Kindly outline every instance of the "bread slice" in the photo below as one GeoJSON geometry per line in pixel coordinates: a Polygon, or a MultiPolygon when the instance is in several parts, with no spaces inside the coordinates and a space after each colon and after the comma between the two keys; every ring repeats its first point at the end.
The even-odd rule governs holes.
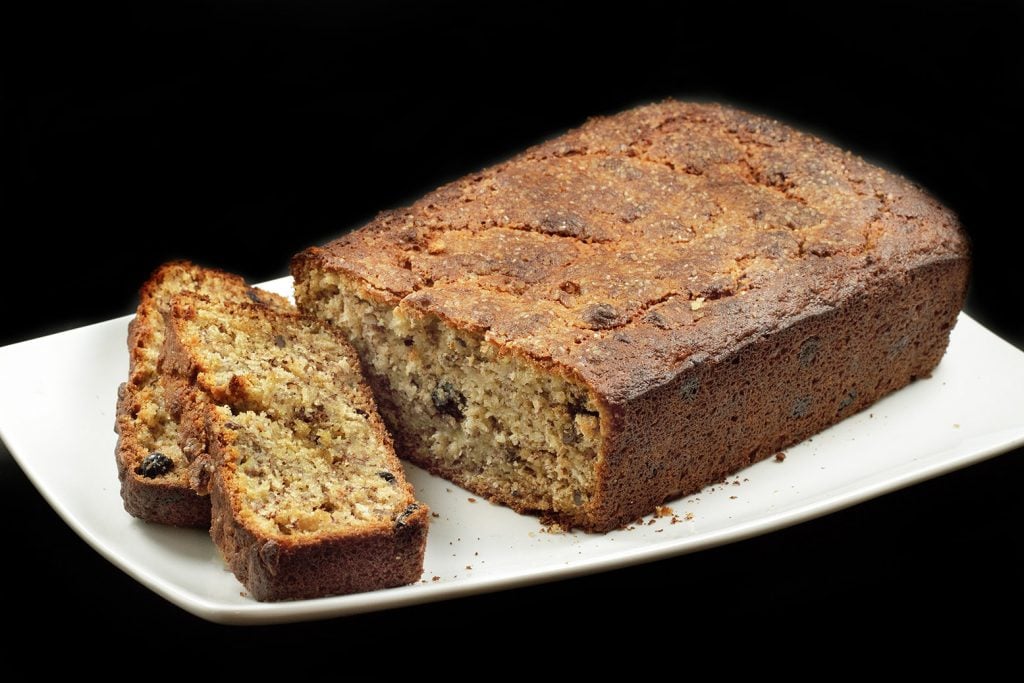
{"type": "Polygon", "coordinates": [[[341,334],[316,320],[252,305],[213,302],[192,294],[177,298],[168,319],[163,367],[178,378],[177,394],[182,405],[181,442],[197,456],[192,464],[195,484],[209,492],[212,506],[211,534],[235,575],[257,600],[299,599],[385,588],[413,582],[421,575],[429,510],[415,500],[362,375],[357,355],[341,334]]]}
{"type": "Polygon", "coordinates": [[[209,499],[199,495],[189,486],[187,460],[178,445],[178,425],[157,360],[164,340],[164,314],[168,311],[175,296],[184,292],[199,292],[213,300],[257,303],[284,310],[292,310],[291,304],[285,298],[247,286],[241,277],[181,261],[164,264],[156,270],[140,290],[140,302],[128,332],[129,380],[119,386],[115,430],[119,436],[115,452],[124,508],[132,515],[146,521],[179,526],[208,528],[210,521],[209,499]]]}
{"type": "Polygon", "coordinates": [[[323,248],[311,248],[292,261],[299,309],[336,324],[351,335],[401,452],[414,462],[493,500],[592,531],[604,531],[634,520],[668,499],[693,492],[850,416],[936,367],[966,294],[968,246],[955,215],[912,183],[822,141],[770,120],[718,105],[665,102],[598,119],[507,161],[446,185],[405,209],[389,212],[323,248]]]}

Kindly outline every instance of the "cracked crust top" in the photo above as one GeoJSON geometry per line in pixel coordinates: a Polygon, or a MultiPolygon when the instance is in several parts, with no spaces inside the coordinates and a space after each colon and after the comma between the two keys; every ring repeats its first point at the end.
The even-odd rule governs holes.
{"type": "Polygon", "coordinates": [[[697,361],[730,352],[747,340],[833,307],[875,280],[893,277],[931,262],[966,258],[967,246],[956,216],[912,183],[821,140],[765,118],[718,105],[668,101],[597,119],[509,160],[442,187],[407,208],[381,214],[365,228],[295,257],[295,273],[314,267],[355,277],[376,297],[439,315],[456,326],[481,333],[501,348],[575,376],[612,404],[623,403],[669,380],[697,361]]]}

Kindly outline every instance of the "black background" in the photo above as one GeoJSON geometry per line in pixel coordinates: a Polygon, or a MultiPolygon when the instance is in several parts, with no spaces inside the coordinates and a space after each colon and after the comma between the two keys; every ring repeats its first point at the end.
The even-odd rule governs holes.
{"type": "MultiPolygon", "coordinates": [[[[359,225],[374,214],[599,114],[670,96],[726,101],[789,121],[913,178],[957,211],[972,239],[975,264],[967,311],[1018,346],[1024,345],[1019,255],[1008,244],[1021,230],[1021,189],[1024,8],[1020,3],[625,3],[608,10],[551,3],[422,3],[204,2],[112,4],[100,2],[67,7],[39,3],[6,17],[1,126],[4,315],[0,345],[132,312],[136,288],[159,262],[178,256],[242,273],[255,282],[285,274],[290,254],[359,225]]],[[[785,640],[807,629],[821,636],[867,621],[875,638],[925,632],[951,639],[990,628],[994,616],[1018,613],[1021,606],[1021,451],[780,533],[674,560],[541,587],[314,624],[245,629],[209,625],[162,601],[105,562],[63,525],[0,446],[0,510],[16,560],[2,558],[3,585],[17,587],[6,608],[30,640],[90,627],[98,617],[205,644],[292,648],[310,642],[425,642],[417,633],[443,632],[497,646],[590,641],[641,643],[721,635],[724,642],[785,640]]],[[[127,638],[126,654],[147,652],[127,638]]]]}

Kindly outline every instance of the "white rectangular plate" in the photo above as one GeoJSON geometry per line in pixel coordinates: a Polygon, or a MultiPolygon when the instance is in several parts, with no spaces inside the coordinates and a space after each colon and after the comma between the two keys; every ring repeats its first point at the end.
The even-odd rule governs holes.
{"type": "MultiPolygon", "coordinates": [[[[116,389],[127,373],[126,317],[0,348],[0,434],[26,474],[63,519],[87,542],[111,562],[166,599],[202,618],[223,623],[275,623],[333,617],[560,579],[691,552],[757,535],[825,514],[881,494],[974,463],[1024,443],[1024,354],[962,314],[945,358],[931,378],[916,383],[789,451],[784,461],[766,460],[698,494],[669,503],[672,513],[606,535],[549,532],[537,520],[490,504],[451,484],[412,467],[406,467],[419,496],[437,515],[430,528],[424,575],[415,585],[370,593],[295,602],[263,604],[252,600],[225,567],[206,532],[147,525],[128,516],[122,508],[113,454],[116,439],[113,430],[116,389]]],[[[290,293],[289,277],[263,285],[281,293],[290,293]]]]}

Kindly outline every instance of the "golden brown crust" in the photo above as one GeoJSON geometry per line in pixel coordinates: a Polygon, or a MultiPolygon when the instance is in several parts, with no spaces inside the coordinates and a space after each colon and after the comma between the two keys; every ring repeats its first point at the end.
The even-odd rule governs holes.
{"type": "Polygon", "coordinates": [[[407,208],[382,214],[363,229],[296,256],[292,271],[300,284],[315,270],[337,273],[377,300],[421,311],[488,340],[498,348],[586,385],[600,399],[604,440],[600,455],[598,496],[565,522],[592,530],[609,529],[642,515],[670,496],[694,491],[728,472],[808,436],[914,379],[928,374],[941,357],[966,291],[969,249],[956,217],[920,188],[827,143],[767,119],[717,105],[665,102],[602,118],[505,162],[444,186],[407,208]]]}
{"type": "Polygon", "coordinates": [[[176,456],[173,469],[151,478],[137,472],[144,458],[153,451],[153,440],[176,441],[174,433],[177,413],[167,402],[173,392],[166,390],[166,380],[158,366],[158,358],[163,342],[164,315],[175,293],[182,291],[203,291],[215,296],[255,302],[284,310],[293,308],[284,297],[247,286],[242,277],[219,270],[200,267],[185,261],[173,261],[161,265],[140,289],[140,302],[128,331],[129,380],[119,388],[115,429],[119,436],[115,454],[124,505],[128,513],[146,521],[177,526],[208,528],[210,521],[210,504],[207,498],[196,493],[189,485],[186,463],[176,456]]]}
{"type": "MultiPolygon", "coordinates": [[[[187,323],[197,315],[197,308],[208,305],[195,295],[181,295],[176,300],[168,317],[161,365],[171,378],[175,404],[180,408],[180,446],[191,459],[190,480],[195,489],[209,494],[212,510],[211,534],[232,571],[254,599],[265,601],[303,599],[380,589],[411,583],[421,576],[430,509],[416,502],[411,485],[406,482],[390,436],[378,414],[372,392],[360,378],[352,390],[353,405],[369,425],[383,460],[381,469],[391,473],[392,485],[400,488],[404,497],[393,517],[367,525],[303,535],[270,534],[252,523],[236,471],[242,456],[236,445],[240,428],[217,411],[217,405],[229,406],[236,415],[241,411],[267,412],[253,392],[252,379],[241,364],[228,385],[219,384],[187,331],[187,323]]],[[[309,326],[343,349],[352,367],[359,368],[358,357],[340,331],[298,314],[239,304],[221,304],[217,311],[224,320],[256,317],[271,322],[275,332],[309,326]]],[[[295,358],[296,367],[312,361],[303,354],[295,358]]],[[[272,410],[284,413],[284,405],[275,405],[272,410]]],[[[296,386],[299,401],[304,387],[296,386]]]]}

